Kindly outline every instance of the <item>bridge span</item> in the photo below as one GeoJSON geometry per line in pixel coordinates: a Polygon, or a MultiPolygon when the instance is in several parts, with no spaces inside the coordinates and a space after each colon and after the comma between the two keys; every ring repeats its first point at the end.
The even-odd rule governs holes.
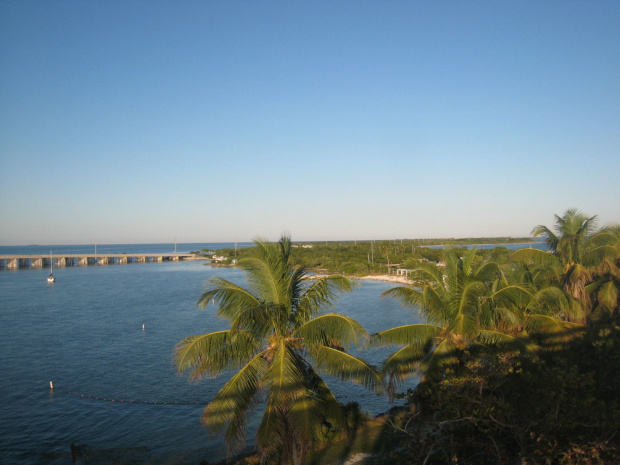
{"type": "Polygon", "coordinates": [[[49,255],[0,255],[0,269],[39,268],[43,268],[50,267],[53,259],[53,267],[79,266],[121,264],[176,261],[180,261],[195,258],[194,254],[175,253],[168,254],[60,254],[51,256],[49,255]]]}

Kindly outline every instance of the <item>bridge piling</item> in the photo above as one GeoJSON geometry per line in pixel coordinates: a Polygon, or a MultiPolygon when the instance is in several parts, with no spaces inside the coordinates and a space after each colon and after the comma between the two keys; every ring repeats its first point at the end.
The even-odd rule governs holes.
{"type": "Polygon", "coordinates": [[[193,254],[99,254],[95,255],[91,254],[58,254],[51,257],[46,254],[44,255],[0,255],[0,269],[41,268],[49,267],[52,260],[55,267],[99,265],[157,262],[180,261],[191,258],[193,254]]]}

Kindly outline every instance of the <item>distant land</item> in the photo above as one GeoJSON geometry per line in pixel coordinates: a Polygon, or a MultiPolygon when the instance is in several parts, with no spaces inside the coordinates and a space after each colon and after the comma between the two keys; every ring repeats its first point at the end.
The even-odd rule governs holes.
{"type": "MultiPolygon", "coordinates": [[[[443,246],[470,247],[480,246],[477,254],[482,258],[491,254],[511,254],[516,245],[538,244],[538,249],[543,243],[528,237],[471,237],[465,238],[392,239],[388,240],[308,241],[292,241],[293,250],[290,258],[296,266],[301,266],[318,273],[343,273],[355,276],[384,275],[389,276],[396,273],[399,268],[415,268],[420,261],[429,261],[438,262],[441,258],[443,246]]],[[[209,266],[226,266],[235,265],[237,261],[251,254],[251,247],[241,248],[204,249],[192,252],[211,259],[209,266]]]]}

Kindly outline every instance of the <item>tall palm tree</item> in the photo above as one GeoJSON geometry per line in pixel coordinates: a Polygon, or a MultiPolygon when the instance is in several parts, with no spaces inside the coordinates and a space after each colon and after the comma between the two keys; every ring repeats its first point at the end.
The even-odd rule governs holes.
{"type": "Polygon", "coordinates": [[[576,209],[568,209],[562,217],[555,215],[555,228],[556,234],[546,226],[542,225],[535,226],[532,231],[533,237],[543,237],[552,253],[559,258],[564,266],[569,266],[576,263],[582,263],[585,255],[589,249],[589,239],[596,232],[597,220],[597,216],[588,217],[576,209]]]}
{"type": "Polygon", "coordinates": [[[576,299],[586,302],[587,298],[585,287],[591,278],[590,272],[585,264],[585,260],[591,249],[590,237],[596,232],[597,216],[588,217],[576,209],[568,209],[562,217],[555,215],[556,221],[555,234],[547,227],[543,225],[536,226],[532,231],[533,238],[540,236],[546,239],[547,244],[553,255],[557,257],[563,268],[562,283],[565,290],[576,299]]]}
{"type": "Polygon", "coordinates": [[[279,454],[282,464],[292,460],[297,465],[304,463],[308,449],[316,440],[322,424],[327,421],[346,427],[339,404],[319,372],[360,383],[370,389],[379,391],[383,387],[381,376],[366,362],[347,353],[344,349],[352,344],[364,345],[368,336],[361,325],[349,317],[335,313],[324,314],[324,310],[332,305],[337,295],[352,288],[351,280],[337,274],[312,280],[305,268],[293,269],[290,258],[291,246],[290,237],[283,235],[277,244],[256,239],[253,257],[239,260],[239,266],[245,270],[249,285],[247,289],[221,278],[212,278],[197,304],[204,308],[213,298],[219,305],[218,314],[231,322],[231,329],[182,339],[175,349],[175,361],[180,373],[191,369],[191,378],[218,375],[230,370],[238,370],[205,407],[203,421],[213,434],[224,431],[229,450],[234,450],[243,444],[249,411],[261,407],[264,411],[255,442],[263,457],[279,454]]]}
{"type": "MultiPolygon", "coordinates": [[[[383,295],[396,298],[403,304],[417,309],[427,322],[419,324],[410,324],[386,330],[371,336],[370,347],[399,345],[403,347],[387,357],[382,368],[385,375],[389,377],[388,388],[390,395],[405,378],[420,372],[429,373],[444,365],[458,362],[458,353],[470,345],[491,343],[519,344],[519,338],[501,330],[502,319],[515,318],[513,300],[518,299],[522,289],[507,283],[492,289],[500,274],[498,265],[492,262],[474,263],[476,249],[468,250],[464,257],[460,257],[457,249],[447,248],[444,253],[445,268],[431,263],[421,263],[408,275],[415,283],[410,287],[399,286],[386,291],[383,295]]],[[[523,344],[521,348],[527,350],[527,344],[523,344]]]]}
{"type": "Polygon", "coordinates": [[[548,227],[541,225],[534,227],[532,231],[533,237],[544,237],[551,253],[535,249],[522,249],[515,252],[513,256],[513,260],[522,262],[547,275],[550,286],[555,281],[571,300],[571,314],[564,314],[563,318],[580,322],[588,321],[591,308],[586,286],[592,282],[592,268],[600,258],[601,254],[592,240],[596,233],[597,221],[597,216],[588,217],[576,209],[568,209],[562,217],[555,215],[556,220],[555,233],[548,227]]]}

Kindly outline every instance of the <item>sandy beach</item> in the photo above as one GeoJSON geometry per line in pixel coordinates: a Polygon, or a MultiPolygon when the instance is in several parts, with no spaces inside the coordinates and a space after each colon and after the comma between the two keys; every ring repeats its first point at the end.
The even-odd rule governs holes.
{"type": "Polygon", "coordinates": [[[412,281],[407,279],[405,276],[396,275],[370,275],[362,277],[353,279],[366,280],[381,281],[390,282],[398,284],[402,284],[406,285],[408,284],[412,284],[412,281]]]}
{"type": "MultiPolygon", "coordinates": [[[[349,276],[348,277],[353,280],[367,280],[378,281],[391,282],[397,284],[401,284],[405,285],[414,283],[410,280],[408,280],[405,276],[391,275],[368,275],[363,277],[349,276]]],[[[316,274],[308,277],[311,279],[319,279],[323,277],[328,276],[327,274],[316,274]]]]}

